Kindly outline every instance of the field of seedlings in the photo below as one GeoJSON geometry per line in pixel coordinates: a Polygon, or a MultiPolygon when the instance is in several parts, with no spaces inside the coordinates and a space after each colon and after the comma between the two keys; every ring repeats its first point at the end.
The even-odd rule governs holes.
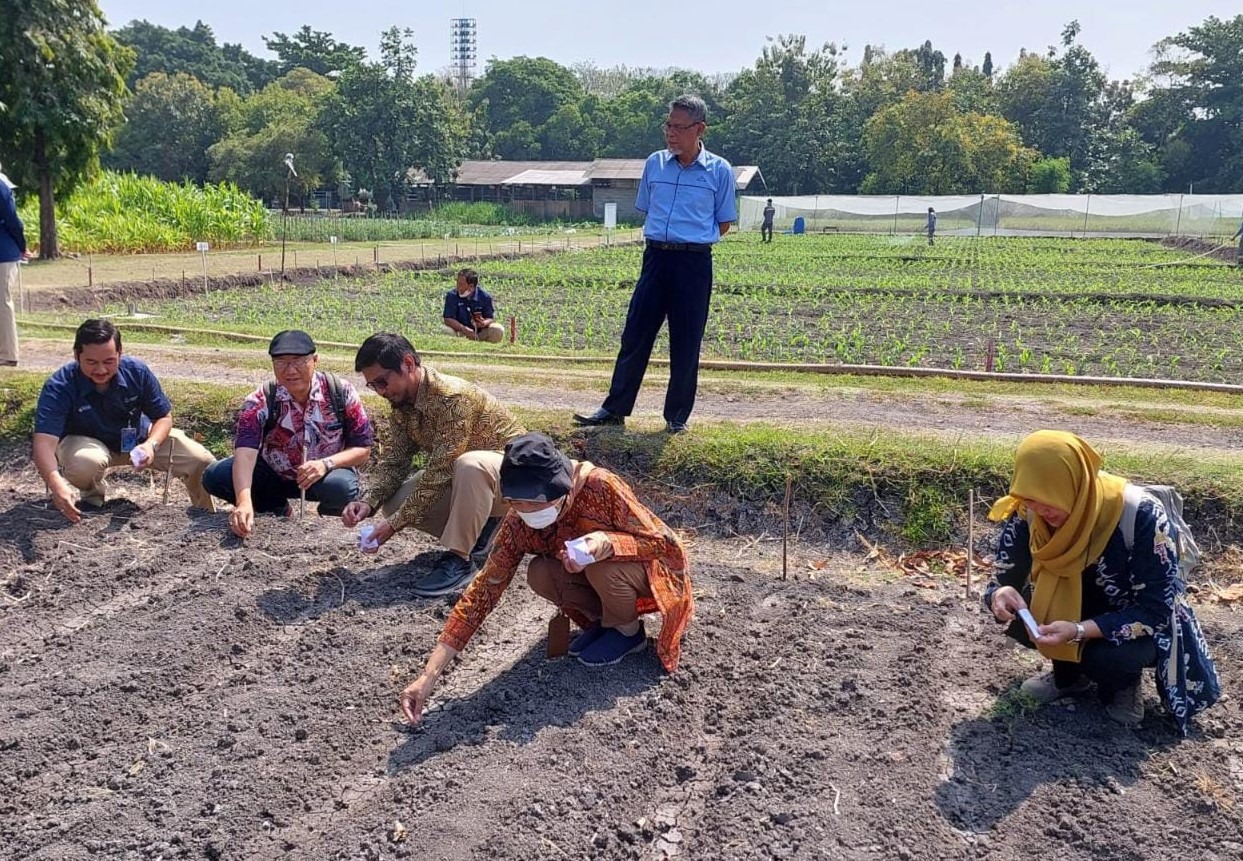
{"type": "MultiPolygon", "coordinates": [[[[1243,274],[1218,260],[1140,240],[946,237],[930,248],[920,237],[819,236],[783,237],[771,246],[745,235],[726,239],[715,253],[715,292],[704,348],[704,358],[807,363],[840,363],[983,370],[990,352],[994,371],[1180,379],[1219,382],[1238,381],[1243,370],[1243,347],[1239,342],[1243,274]]],[[[154,310],[163,322],[263,334],[294,324],[339,340],[359,340],[377,329],[401,329],[426,347],[445,346],[438,336],[443,294],[452,284],[452,268],[440,271],[381,275],[359,280],[328,279],[307,288],[271,286],[244,298],[226,291],[187,298],[154,310]]],[[[524,352],[613,355],[643,251],[635,245],[484,262],[477,265],[504,321],[516,317],[519,349],[524,352]]]]}

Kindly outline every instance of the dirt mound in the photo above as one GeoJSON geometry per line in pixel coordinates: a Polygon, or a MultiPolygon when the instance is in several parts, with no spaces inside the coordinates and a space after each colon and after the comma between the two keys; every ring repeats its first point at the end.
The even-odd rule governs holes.
{"type": "Polygon", "coordinates": [[[1190,237],[1170,237],[1159,241],[1163,247],[1183,251],[1191,255],[1200,255],[1225,262],[1232,263],[1236,262],[1238,258],[1237,246],[1231,243],[1221,245],[1215,242],[1207,242],[1203,240],[1190,237]]]}
{"type": "MultiPolygon", "coordinates": [[[[450,605],[412,597],[410,567],[429,562],[430,543],[402,534],[380,559],[356,554],[348,531],[334,521],[261,519],[257,535],[243,545],[225,534],[225,518],[156,505],[141,481],[79,526],[69,527],[9,471],[0,491],[0,717],[0,856],[27,859],[603,859],[876,859],[1157,858],[1175,841],[1189,858],[1238,858],[1243,834],[1234,805],[1243,786],[1243,717],[1232,699],[1201,717],[1195,736],[1181,741],[1147,689],[1149,716],[1136,732],[1113,728],[1091,700],[1026,713],[1008,693],[1032,666],[952,581],[929,589],[861,574],[862,558],[807,545],[794,549],[798,580],[779,581],[780,551],[775,541],[696,539],[692,547],[698,608],[678,672],[664,675],[651,651],[604,671],[542,657],[548,607],[518,581],[441,684],[424,727],[410,732],[396,722],[396,692],[421,667],[450,605]]],[[[1238,617],[1210,608],[1202,614],[1228,687],[1243,663],[1238,617]]]]}

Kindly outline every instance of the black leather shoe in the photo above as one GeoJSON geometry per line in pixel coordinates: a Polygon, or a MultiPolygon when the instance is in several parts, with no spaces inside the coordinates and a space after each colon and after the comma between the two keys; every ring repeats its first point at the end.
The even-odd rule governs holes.
{"type": "Polygon", "coordinates": [[[611,425],[624,426],[625,420],[623,416],[614,415],[603,408],[600,408],[593,412],[585,414],[575,413],[573,419],[578,425],[593,426],[598,426],[611,425]]]}
{"type": "Polygon", "coordinates": [[[689,427],[686,422],[672,421],[667,421],[666,427],[666,431],[671,434],[680,434],[689,432],[689,427]]]}
{"type": "Polygon", "coordinates": [[[491,550],[492,538],[500,521],[499,517],[488,517],[476,542],[470,553],[471,561],[476,568],[482,569],[491,550]]]}
{"type": "Polygon", "coordinates": [[[410,589],[415,596],[431,598],[440,597],[463,592],[473,579],[478,570],[472,561],[464,559],[451,552],[446,552],[434,568],[421,580],[410,589]]]}

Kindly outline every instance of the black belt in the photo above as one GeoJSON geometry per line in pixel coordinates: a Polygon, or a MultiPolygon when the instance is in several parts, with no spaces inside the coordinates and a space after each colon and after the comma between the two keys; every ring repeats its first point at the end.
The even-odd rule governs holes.
{"type": "Polygon", "coordinates": [[[710,253],[712,249],[712,244],[680,243],[662,242],[650,239],[646,239],[646,247],[666,251],[690,252],[703,253],[710,253]]]}

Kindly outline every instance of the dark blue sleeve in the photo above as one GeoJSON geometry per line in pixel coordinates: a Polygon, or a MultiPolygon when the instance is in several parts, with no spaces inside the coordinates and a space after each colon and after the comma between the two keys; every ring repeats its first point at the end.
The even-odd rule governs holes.
{"type": "Polygon", "coordinates": [[[48,434],[63,439],[73,406],[73,400],[70,388],[61,372],[57,372],[44,383],[37,402],[34,429],[36,433],[48,434]]]}
{"type": "Polygon", "coordinates": [[[141,410],[152,422],[169,415],[172,411],[171,403],[164,393],[160,384],[153,372],[143,364],[141,369],[142,389],[141,410]]]}
{"type": "Polygon", "coordinates": [[[1030,530],[1026,519],[1016,514],[1007,519],[1003,525],[998,541],[994,564],[994,575],[986,587],[983,597],[984,606],[990,610],[993,594],[1001,586],[1010,586],[1022,593],[1030,579],[1032,560],[1030,545],[1030,530]]]}
{"type": "Polygon", "coordinates": [[[456,303],[455,299],[456,295],[454,291],[450,291],[446,293],[444,304],[443,318],[456,319],[456,303]]]}
{"type": "Polygon", "coordinates": [[[9,188],[0,181],[0,211],[0,226],[12,237],[20,252],[25,253],[27,249],[24,226],[18,215],[14,196],[9,188]]]}
{"type": "Polygon", "coordinates": [[[1130,598],[1132,602],[1126,607],[1097,616],[1093,620],[1107,639],[1115,644],[1151,635],[1172,616],[1174,598],[1178,590],[1179,562],[1172,529],[1163,506],[1157,500],[1145,499],[1139,505],[1136,515],[1134,539],[1129,562],[1130,598]]]}

